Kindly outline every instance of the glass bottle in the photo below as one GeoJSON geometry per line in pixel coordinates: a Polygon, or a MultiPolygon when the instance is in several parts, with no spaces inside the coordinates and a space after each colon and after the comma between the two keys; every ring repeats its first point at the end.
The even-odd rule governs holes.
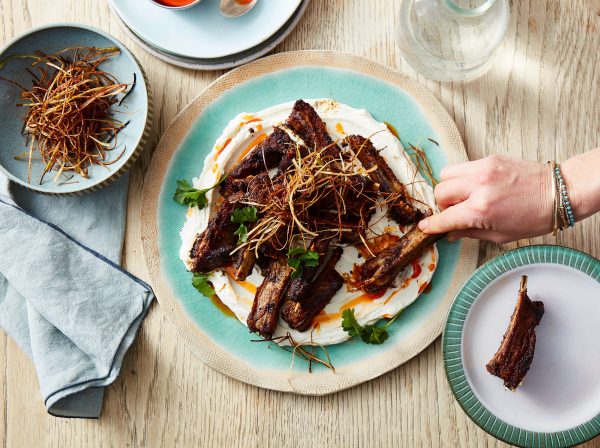
{"type": "Polygon", "coordinates": [[[510,9],[508,0],[401,0],[401,9],[398,33],[398,42],[403,55],[407,61],[416,71],[433,80],[446,81],[462,81],[472,79],[486,72],[499,48],[507,30],[510,17],[510,9]]]}

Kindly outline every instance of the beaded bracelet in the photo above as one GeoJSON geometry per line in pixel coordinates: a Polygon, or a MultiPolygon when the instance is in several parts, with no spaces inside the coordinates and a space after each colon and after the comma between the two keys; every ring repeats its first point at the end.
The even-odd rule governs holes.
{"type": "Polygon", "coordinates": [[[565,183],[560,169],[560,165],[555,161],[547,162],[551,166],[552,184],[552,188],[554,195],[553,203],[552,226],[552,234],[556,237],[557,231],[561,231],[565,228],[575,226],[575,220],[574,215],[565,183]]]}
{"type": "Polygon", "coordinates": [[[567,190],[566,185],[562,176],[560,165],[556,162],[554,169],[555,174],[557,181],[558,186],[559,194],[561,198],[561,204],[564,209],[566,215],[567,221],[567,227],[573,227],[575,224],[575,220],[567,190]]]}

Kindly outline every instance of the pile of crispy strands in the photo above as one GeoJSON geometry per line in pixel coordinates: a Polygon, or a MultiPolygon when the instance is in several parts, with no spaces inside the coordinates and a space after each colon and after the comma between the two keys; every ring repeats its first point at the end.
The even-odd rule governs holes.
{"type": "Polygon", "coordinates": [[[99,68],[102,63],[120,52],[116,47],[102,49],[90,47],[67,48],[50,56],[39,52],[29,57],[35,58],[31,68],[27,69],[33,77],[33,86],[27,89],[20,84],[22,103],[17,105],[27,109],[22,132],[27,138],[28,150],[15,158],[29,159],[28,179],[31,183],[31,167],[35,149],[39,152],[45,167],[39,184],[50,170],[57,170],[53,181],[57,182],[62,174],[75,173],[87,179],[89,167],[93,165],[107,166],[119,160],[125,150],[116,158],[107,162],[107,152],[117,147],[116,136],[127,124],[113,118],[113,106],[119,102],[117,95],[127,91],[129,85],[120,83],[112,76],[99,68]]]}

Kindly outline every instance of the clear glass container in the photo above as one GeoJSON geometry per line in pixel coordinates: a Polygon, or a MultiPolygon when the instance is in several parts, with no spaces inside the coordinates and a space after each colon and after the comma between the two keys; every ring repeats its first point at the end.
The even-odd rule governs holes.
{"type": "Polygon", "coordinates": [[[404,57],[416,71],[433,80],[446,81],[462,81],[472,79],[486,72],[499,48],[508,27],[510,16],[509,0],[401,0],[401,10],[398,28],[398,42],[404,57]]]}

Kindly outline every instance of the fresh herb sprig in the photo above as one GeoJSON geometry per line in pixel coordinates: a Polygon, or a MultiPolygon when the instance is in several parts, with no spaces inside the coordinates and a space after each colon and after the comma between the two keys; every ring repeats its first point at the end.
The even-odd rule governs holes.
{"type": "Polygon", "coordinates": [[[256,222],[258,218],[257,215],[257,208],[253,206],[235,209],[231,216],[231,221],[235,223],[239,223],[239,228],[233,233],[238,236],[238,244],[245,243],[248,238],[248,229],[246,223],[252,222],[256,222]]]}
{"type": "Polygon", "coordinates": [[[305,267],[314,267],[318,266],[319,259],[319,255],[317,252],[302,248],[290,248],[287,253],[287,257],[288,265],[294,269],[291,274],[291,278],[294,279],[298,278],[303,272],[305,267]]]}
{"type": "Polygon", "coordinates": [[[174,200],[179,203],[191,207],[198,207],[202,209],[208,205],[208,201],[206,197],[206,193],[218,186],[225,180],[226,176],[224,176],[214,185],[205,189],[195,189],[187,180],[183,179],[177,181],[177,187],[173,197],[174,200]]]}
{"type": "Polygon", "coordinates": [[[389,335],[387,332],[387,328],[399,317],[403,310],[401,310],[390,320],[383,326],[369,325],[362,326],[357,322],[353,308],[351,309],[345,309],[342,313],[342,328],[348,333],[350,337],[360,336],[363,342],[369,344],[378,345],[383,343],[388,339],[389,335]]]}
{"type": "Polygon", "coordinates": [[[192,279],[192,284],[196,290],[197,290],[206,297],[208,298],[212,297],[215,293],[214,289],[208,282],[208,274],[200,273],[194,273],[192,279]]]}

